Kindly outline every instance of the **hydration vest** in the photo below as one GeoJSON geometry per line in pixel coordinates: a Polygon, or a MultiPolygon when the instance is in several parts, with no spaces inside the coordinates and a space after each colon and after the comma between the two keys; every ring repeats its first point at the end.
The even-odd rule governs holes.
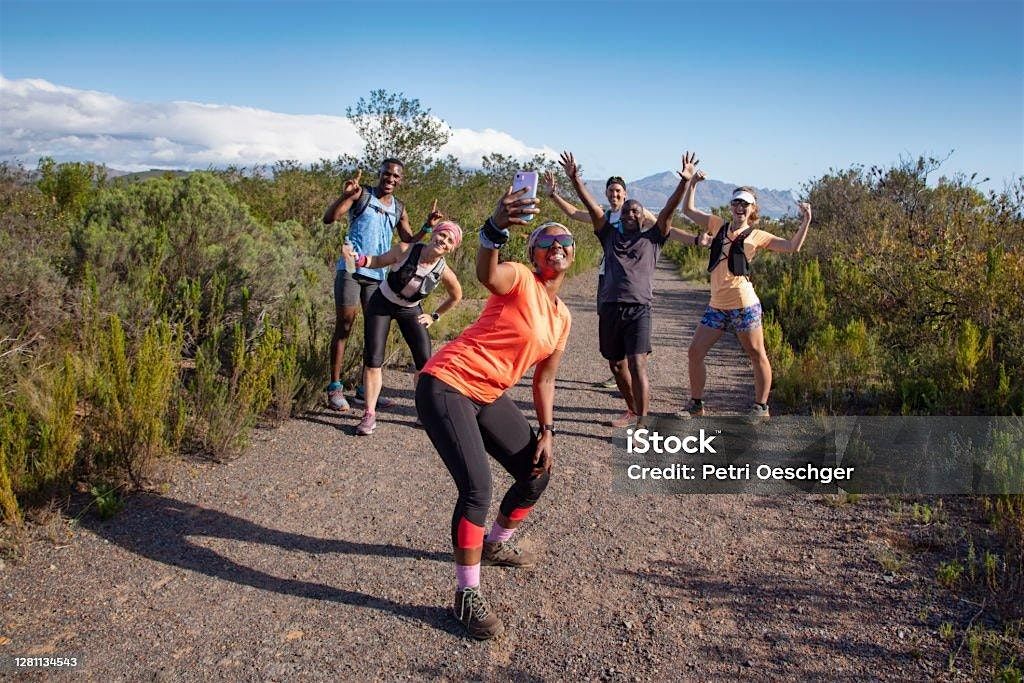
{"type": "MultiPolygon", "coordinates": [[[[349,223],[351,224],[361,216],[370,205],[371,196],[374,196],[372,187],[364,185],[363,190],[358,200],[349,208],[349,223]]],[[[398,198],[393,196],[393,207],[395,211],[395,223],[392,227],[397,226],[400,221],[404,209],[404,205],[398,198]]],[[[374,209],[380,211],[379,207],[374,209]]]]}
{"type": "Polygon", "coordinates": [[[416,243],[411,249],[408,257],[399,269],[389,271],[386,280],[387,288],[395,298],[412,304],[423,300],[439,283],[446,264],[444,259],[440,258],[431,270],[424,275],[417,291],[407,298],[402,292],[416,274],[422,252],[426,245],[422,243],[416,243]]]}
{"type": "Polygon", "coordinates": [[[732,241],[728,256],[723,256],[724,246],[729,225],[728,221],[720,229],[713,239],[710,248],[709,264],[707,269],[709,273],[724,260],[728,260],[728,269],[732,275],[749,277],[751,270],[750,262],[746,255],[744,247],[744,239],[755,229],[751,227],[738,233],[732,241]]]}

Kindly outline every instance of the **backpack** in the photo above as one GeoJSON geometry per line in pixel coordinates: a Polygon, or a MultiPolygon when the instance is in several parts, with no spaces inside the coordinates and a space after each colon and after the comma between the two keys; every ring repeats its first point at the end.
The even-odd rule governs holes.
{"type": "MultiPolygon", "coordinates": [[[[363,190],[358,200],[350,207],[349,214],[349,223],[350,225],[362,215],[369,206],[371,198],[373,195],[373,187],[364,184],[363,190]]],[[[393,196],[393,206],[395,210],[396,221],[395,226],[400,221],[404,210],[404,205],[398,198],[393,196]]]]}
{"type": "Polygon", "coordinates": [[[749,278],[752,269],[744,248],[744,239],[755,229],[751,227],[739,233],[732,241],[732,246],[727,257],[722,256],[727,232],[730,224],[725,222],[713,239],[710,249],[709,264],[707,269],[709,273],[723,261],[727,259],[729,272],[737,276],[745,276],[749,278]]]}

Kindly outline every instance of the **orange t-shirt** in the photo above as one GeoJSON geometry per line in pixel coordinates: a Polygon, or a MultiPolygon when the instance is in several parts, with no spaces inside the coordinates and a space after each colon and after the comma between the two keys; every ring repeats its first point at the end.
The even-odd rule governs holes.
{"type": "MultiPolygon", "coordinates": [[[[759,299],[748,277],[733,275],[729,270],[727,257],[733,245],[727,233],[721,259],[711,272],[711,294],[710,307],[722,310],[730,310],[750,307],[759,303],[759,299]]],[[[776,238],[773,234],[754,228],[744,239],[744,251],[748,259],[752,259],[757,250],[764,247],[776,238]]]]}
{"type": "Polygon", "coordinates": [[[564,351],[571,324],[571,315],[566,305],[559,299],[552,301],[544,286],[529,268],[520,263],[511,263],[515,270],[515,280],[509,292],[503,295],[491,295],[477,321],[467,328],[454,340],[446,345],[426,363],[422,371],[448,384],[474,401],[485,404],[491,403],[522,378],[528,369],[558,350],[564,351]]]}

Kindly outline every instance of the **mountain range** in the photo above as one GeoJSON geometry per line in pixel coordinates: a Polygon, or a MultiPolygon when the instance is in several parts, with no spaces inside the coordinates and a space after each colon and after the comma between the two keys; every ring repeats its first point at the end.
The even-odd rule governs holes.
{"type": "MultiPolygon", "coordinates": [[[[656,212],[663,206],[677,185],[679,179],[675,172],[669,171],[656,174],[628,183],[626,187],[629,197],[638,200],[646,207],[656,212]]],[[[756,188],[760,215],[777,219],[787,214],[792,216],[797,215],[796,202],[791,191],[756,188]]],[[[698,185],[694,201],[696,208],[707,211],[729,204],[736,185],[708,178],[698,185]]],[[[593,196],[603,203],[605,187],[603,180],[586,180],[586,186],[593,196]]]]}

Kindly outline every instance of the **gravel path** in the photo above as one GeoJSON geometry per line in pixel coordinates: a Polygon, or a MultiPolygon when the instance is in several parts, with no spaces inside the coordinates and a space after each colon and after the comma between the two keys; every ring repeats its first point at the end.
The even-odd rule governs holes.
{"type": "MultiPolygon", "coordinates": [[[[821,495],[792,497],[631,495],[612,492],[609,419],[622,411],[621,399],[592,385],[610,375],[596,350],[595,278],[585,275],[568,283],[563,293],[575,320],[558,384],[556,469],[550,487],[521,532],[521,544],[540,553],[544,563],[535,571],[483,568],[483,590],[506,622],[506,635],[482,644],[464,638],[448,613],[454,584],[447,530],[456,489],[422,431],[415,429],[409,374],[386,372],[386,395],[399,398],[371,438],[351,436],[359,414],[318,413],[260,434],[246,456],[228,465],[181,463],[166,495],[136,494],[114,519],[102,522],[89,514],[48,541],[33,542],[23,562],[3,566],[0,655],[79,653],[87,680],[353,680],[406,678],[553,680],[602,678],[634,680],[749,678],[914,679],[942,676],[948,651],[922,617],[921,606],[929,601],[927,581],[885,574],[877,560],[886,512],[884,499],[839,506],[821,495]]],[[[685,347],[707,300],[706,286],[682,282],[665,262],[658,269],[652,412],[672,412],[685,400],[685,347]]],[[[719,411],[742,410],[752,398],[751,373],[732,337],[722,340],[709,359],[708,404],[719,411]]],[[[528,379],[512,392],[534,422],[528,379]]],[[[508,480],[497,468],[494,508],[508,480]]]]}

